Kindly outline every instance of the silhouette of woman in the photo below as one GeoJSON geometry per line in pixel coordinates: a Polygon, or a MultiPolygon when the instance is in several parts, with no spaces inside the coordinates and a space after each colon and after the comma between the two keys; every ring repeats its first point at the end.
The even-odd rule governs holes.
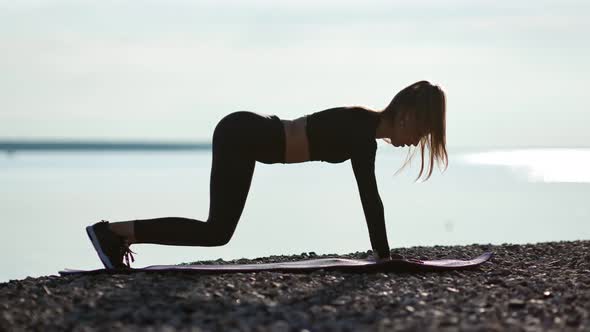
{"type": "MultiPolygon", "coordinates": [[[[421,168],[417,180],[423,175],[425,147],[429,149],[429,169],[426,181],[432,173],[434,162],[448,166],[446,146],[446,97],[441,88],[426,81],[419,81],[401,90],[384,110],[376,111],[358,106],[333,108],[300,117],[294,120],[283,120],[274,115],[264,115],[246,111],[239,111],[228,114],[219,121],[214,131],[212,145],[212,166],[210,178],[210,199],[209,214],[206,222],[182,217],[172,217],[116,222],[101,221],[85,228],[89,237],[101,260],[107,269],[128,268],[133,257],[129,245],[136,243],[146,243],[189,246],[219,246],[229,243],[243,210],[249,190],[256,161],[267,164],[318,161],[340,163],[350,159],[357,184],[368,228],[371,244],[377,261],[391,259],[391,254],[386,235],[383,205],[378,192],[374,171],[375,156],[377,147],[376,139],[381,139],[396,147],[415,146],[421,148],[421,168]]],[[[398,172],[406,166],[415,153],[411,153],[398,172]]]]}

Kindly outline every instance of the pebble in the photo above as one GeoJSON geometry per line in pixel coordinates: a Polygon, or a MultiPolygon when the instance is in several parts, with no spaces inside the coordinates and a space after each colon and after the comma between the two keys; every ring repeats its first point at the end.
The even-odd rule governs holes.
{"type": "Polygon", "coordinates": [[[508,304],[509,307],[512,308],[524,308],[526,304],[526,302],[522,300],[518,299],[511,299],[508,304]]]}
{"type": "MultiPolygon", "coordinates": [[[[395,252],[407,257],[438,258],[471,258],[485,251],[495,251],[495,257],[477,269],[438,273],[379,273],[356,274],[322,270],[311,273],[293,273],[271,272],[222,274],[150,273],[29,278],[0,283],[0,331],[28,330],[201,331],[388,331],[409,330],[432,331],[495,331],[514,330],[533,331],[590,330],[590,255],[590,241],[562,241],[520,245],[510,244],[395,248],[395,252]]],[[[203,261],[195,264],[259,263],[335,257],[308,252],[300,255],[279,255],[252,259],[203,261]]],[[[346,258],[367,258],[371,252],[365,251],[338,256],[346,258]]]]}

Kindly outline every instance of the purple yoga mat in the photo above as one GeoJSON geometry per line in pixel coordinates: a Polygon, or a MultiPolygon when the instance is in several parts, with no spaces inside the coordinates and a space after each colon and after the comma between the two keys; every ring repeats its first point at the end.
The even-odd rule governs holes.
{"type": "Polygon", "coordinates": [[[346,272],[400,272],[439,271],[465,269],[477,267],[493,257],[493,252],[487,252],[471,260],[448,259],[432,260],[396,259],[379,263],[366,259],[325,258],[286,262],[251,264],[189,265],[157,265],[121,270],[109,270],[103,269],[87,270],[66,269],[58,272],[62,275],[102,273],[125,273],[159,271],[184,271],[198,273],[226,273],[268,271],[291,272],[309,272],[322,269],[327,270],[336,270],[346,272]]]}

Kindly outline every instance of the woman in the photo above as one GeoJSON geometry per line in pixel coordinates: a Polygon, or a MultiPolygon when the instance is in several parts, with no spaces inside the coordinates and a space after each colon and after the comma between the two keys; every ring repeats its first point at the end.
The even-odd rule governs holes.
{"type": "MultiPolygon", "coordinates": [[[[374,164],[377,145],[375,140],[379,138],[397,147],[420,146],[422,162],[418,178],[423,174],[425,146],[429,148],[429,170],[427,180],[432,173],[434,161],[448,165],[445,131],[446,106],[445,95],[441,88],[426,81],[419,81],[405,88],[396,95],[388,106],[382,111],[374,111],[360,106],[331,108],[292,120],[283,120],[273,115],[265,115],[244,111],[234,112],[221,119],[214,130],[212,146],[213,153],[210,183],[210,204],[207,222],[187,218],[173,217],[117,222],[102,221],[86,228],[89,237],[101,260],[107,269],[130,267],[129,258],[133,259],[129,245],[136,243],[145,243],[193,246],[219,246],[229,243],[242,212],[249,190],[256,160],[265,164],[282,163],[298,163],[308,161],[323,161],[331,163],[340,163],[350,159],[356,179],[372,245],[377,260],[389,260],[391,256],[386,234],[383,205],[378,192],[374,171],[374,164]]],[[[413,154],[406,161],[402,168],[409,162],[413,154]]]]}

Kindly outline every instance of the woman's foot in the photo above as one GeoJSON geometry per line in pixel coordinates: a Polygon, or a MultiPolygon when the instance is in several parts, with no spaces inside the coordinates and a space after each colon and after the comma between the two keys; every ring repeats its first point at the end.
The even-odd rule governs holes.
{"type": "Polygon", "coordinates": [[[112,231],[109,226],[109,222],[104,220],[91,226],[86,227],[86,231],[99,257],[106,269],[126,269],[130,268],[129,258],[134,261],[133,253],[130,249],[128,244],[124,237],[119,236],[112,231]]]}

